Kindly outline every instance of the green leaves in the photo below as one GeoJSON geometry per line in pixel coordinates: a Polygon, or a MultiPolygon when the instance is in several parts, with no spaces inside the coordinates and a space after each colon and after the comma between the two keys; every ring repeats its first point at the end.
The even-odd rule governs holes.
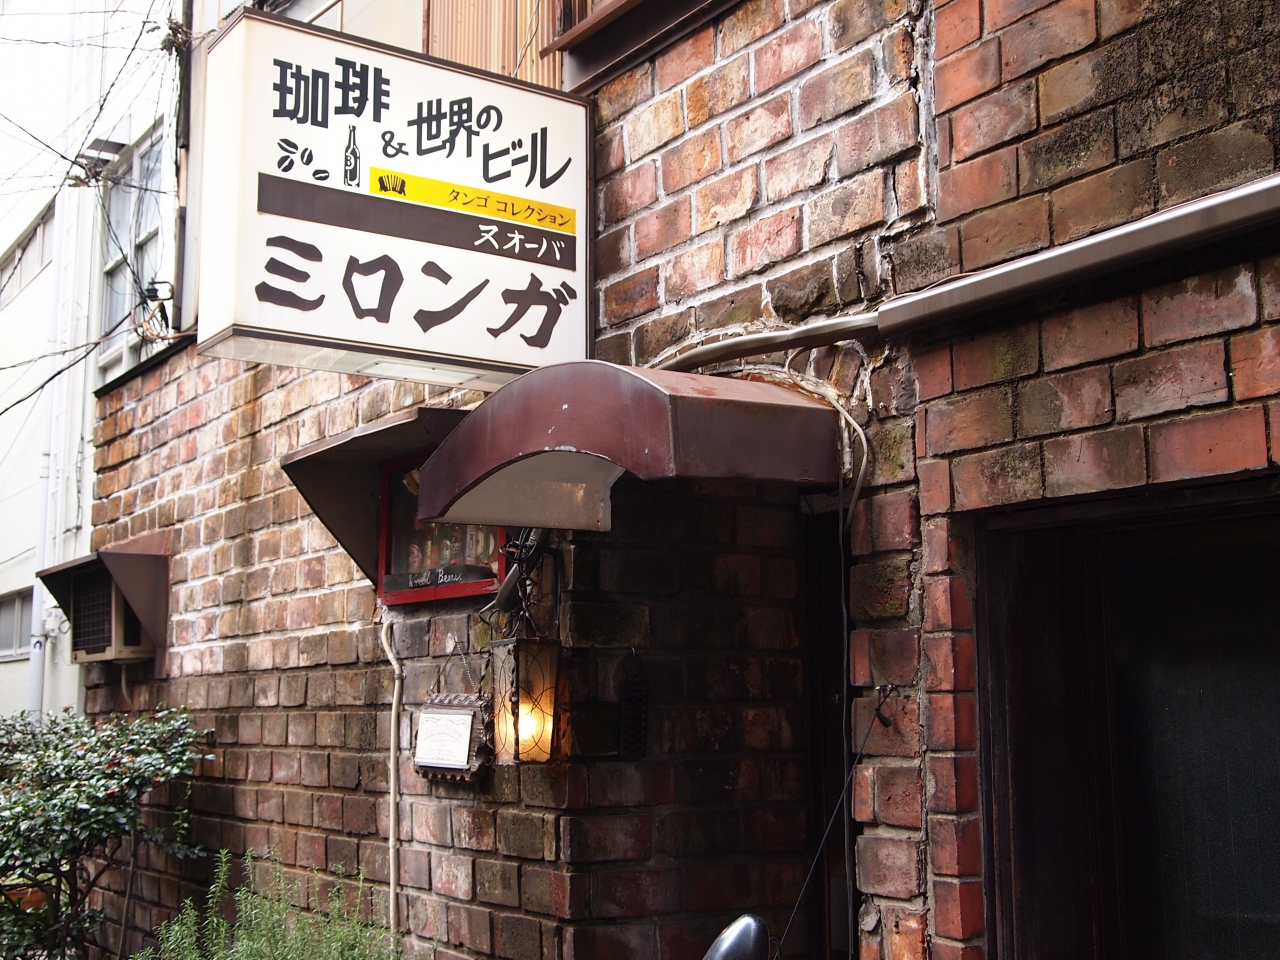
{"type": "Polygon", "coordinates": [[[153,789],[193,773],[199,754],[193,751],[198,735],[186,710],[164,710],[132,720],[115,718],[100,722],[68,712],[46,715],[38,724],[25,714],[0,718],[0,875],[6,888],[38,886],[49,896],[49,903],[39,910],[24,912],[0,896],[0,957],[7,959],[82,956],[101,918],[85,906],[94,879],[84,864],[89,856],[120,864],[126,838],[137,844],[148,842],[177,857],[198,854],[180,830],[169,836],[147,823],[139,800],[153,789]]]}
{"type": "Polygon", "coordinates": [[[236,922],[227,923],[223,910],[231,864],[229,852],[223,850],[218,855],[214,881],[203,912],[188,899],[179,914],[157,931],[160,948],[142,953],[136,960],[382,960],[400,955],[385,930],[363,923],[359,917],[371,907],[370,891],[361,884],[336,883],[317,876],[290,879],[278,864],[257,864],[247,855],[244,864],[244,875],[259,878],[256,887],[245,883],[234,892],[236,922]],[[298,902],[311,905],[313,912],[304,912],[295,906],[298,902]]]}

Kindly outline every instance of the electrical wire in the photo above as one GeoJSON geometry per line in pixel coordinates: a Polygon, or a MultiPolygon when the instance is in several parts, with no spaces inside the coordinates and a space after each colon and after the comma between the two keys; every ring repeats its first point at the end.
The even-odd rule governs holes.
{"type": "MultiPolygon", "coordinates": [[[[43,389],[64,373],[78,365],[88,358],[99,344],[96,340],[76,359],[58,369],[38,385],[22,397],[12,402],[0,409],[0,417],[17,406],[40,393],[43,389]]],[[[120,327],[129,317],[136,305],[108,331],[108,335],[120,327]]]]}
{"type": "MultiPolygon", "coordinates": [[[[882,688],[877,688],[878,695],[875,709],[870,722],[861,742],[856,756],[835,803],[822,838],[781,937],[770,942],[776,948],[772,960],[777,960],[781,957],[782,949],[821,857],[824,848],[836,821],[844,807],[844,799],[849,790],[853,775],[864,754],[867,743],[877,721],[885,722],[880,710],[894,689],[893,684],[882,688]]],[[[852,956],[852,917],[850,919],[850,956],[852,956]]]]}
{"type": "Polygon", "coordinates": [[[525,56],[536,34],[536,22],[540,7],[541,0],[536,0],[526,27],[527,36],[523,46],[519,53],[515,67],[512,73],[513,78],[518,77],[519,71],[524,61],[525,56]]]}

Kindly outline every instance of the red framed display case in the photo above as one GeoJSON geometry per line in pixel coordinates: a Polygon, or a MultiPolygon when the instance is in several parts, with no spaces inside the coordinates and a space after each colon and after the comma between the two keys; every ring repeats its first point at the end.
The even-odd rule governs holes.
{"type": "Polygon", "coordinates": [[[384,604],[393,605],[495,593],[506,573],[506,559],[502,552],[506,537],[502,527],[417,521],[418,495],[417,482],[418,470],[431,451],[426,451],[389,461],[382,465],[379,505],[378,594],[384,604]]]}

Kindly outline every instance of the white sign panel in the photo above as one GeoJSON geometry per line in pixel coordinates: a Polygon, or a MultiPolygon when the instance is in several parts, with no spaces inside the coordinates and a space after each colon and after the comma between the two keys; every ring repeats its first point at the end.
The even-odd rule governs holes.
{"type": "Polygon", "coordinates": [[[473,714],[471,710],[424,709],[420,714],[414,764],[420,766],[465,769],[469,763],[473,714]]]}
{"type": "Polygon", "coordinates": [[[534,367],[588,356],[589,120],[585,101],[246,10],[216,40],[208,56],[200,226],[199,351],[219,356],[491,389],[534,367]]]}

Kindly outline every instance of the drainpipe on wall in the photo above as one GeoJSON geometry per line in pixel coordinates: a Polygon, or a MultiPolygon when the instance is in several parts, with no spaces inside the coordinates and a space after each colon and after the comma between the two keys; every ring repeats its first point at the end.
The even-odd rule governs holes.
{"type": "Polygon", "coordinates": [[[393,937],[398,937],[400,933],[398,901],[398,819],[399,791],[399,722],[403,689],[404,674],[401,662],[395,655],[392,642],[392,624],[387,622],[382,625],[380,633],[381,642],[385,653],[392,666],[394,678],[390,721],[389,782],[389,828],[388,851],[389,885],[389,927],[393,937]]]}
{"type": "MultiPolygon", "coordinates": [[[[40,462],[34,563],[36,570],[43,570],[47,564],[47,530],[53,432],[53,388],[45,388],[36,399],[43,407],[40,462]]],[[[37,716],[43,714],[45,677],[45,587],[37,577],[33,583],[32,604],[31,642],[29,660],[27,712],[37,716]]],[[[46,379],[53,377],[57,345],[57,310],[52,310],[44,366],[46,379]]]]}

